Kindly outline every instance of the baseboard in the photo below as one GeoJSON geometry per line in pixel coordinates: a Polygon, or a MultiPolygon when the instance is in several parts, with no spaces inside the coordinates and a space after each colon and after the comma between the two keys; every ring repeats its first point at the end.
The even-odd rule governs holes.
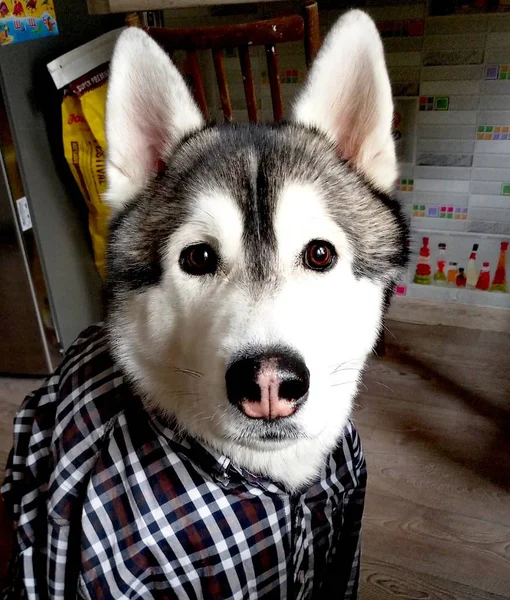
{"type": "Polygon", "coordinates": [[[393,320],[418,324],[441,325],[510,333],[510,310],[503,308],[486,307],[456,303],[438,302],[413,298],[394,297],[391,304],[387,317],[393,320]]]}

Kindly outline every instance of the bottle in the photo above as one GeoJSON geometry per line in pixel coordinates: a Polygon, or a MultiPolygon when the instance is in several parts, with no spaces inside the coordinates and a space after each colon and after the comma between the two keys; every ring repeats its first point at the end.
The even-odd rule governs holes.
{"type": "Polygon", "coordinates": [[[449,265],[447,276],[447,280],[448,284],[450,284],[455,285],[458,272],[457,262],[450,262],[449,265]]]}
{"type": "Polygon", "coordinates": [[[478,244],[474,244],[471,252],[466,271],[466,275],[467,287],[471,288],[475,288],[478,278],[478,272],[476,266],[476,254],[478,250],[478,244]]]}
{"type": "Polygon", "coordinates": [[[459,268],[459,273],[456,278],[456,286],[459,287],[465,287],[466,285],[467,280],[465,275],[464,274],[464,268],[459,268]]]}
{"type": "Polygon", "coordinates": [[[437,269],[434,275],[434,282],[439,285],[446,285],[447,279],[445,272],[446,262],[446,243],[438,243],[438,250],[437,269]]]}
{"type": "Polygon", "coordinates": [[[476,288],[483,291],[487,291],[490,286],[490,266],[489,262],[484,262],[477,281],[476,288]]]}
{"type": "Polygon", "coordinates": [[[423,244],[420,250],[419,257],[420,255],[416,268],[414,279],[414,283],[424,285],[431,285],[431,277],[430,256],[430,250],[428,246],[429,242],[429,237],[423,237],[423,244]]]}
{"type": "Polygon", "coordinates": [[[509,242],[501,242],[500,253],[498,264],[494,276],[492,283],[489,291],[498,291],[506,293],[508,292],[508,289],[506,277],[506,253],[508,249],[509,242]]]}

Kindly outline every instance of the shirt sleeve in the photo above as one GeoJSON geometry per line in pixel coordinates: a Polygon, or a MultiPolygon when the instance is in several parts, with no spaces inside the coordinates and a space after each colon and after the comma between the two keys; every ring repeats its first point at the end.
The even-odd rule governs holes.
{"type": "Polygon", "coordinates": [[[58,370],[41,388],[27,396],[23,402],[14,420],[14,442],[8,460],[4,482],[1,490],[7,515],[13,522],[15,530],[13,553],[6,588],[3,593],[3,598],[24,598],[26,591],[21,580],[35,581],[37,572],[45,568],[45,532],[40,532],[40,524],[46,522],[46,505],[45,501],[48,481],[52,466],[51,440],[55,425],[56,404],[59,382],[58,370]]]}

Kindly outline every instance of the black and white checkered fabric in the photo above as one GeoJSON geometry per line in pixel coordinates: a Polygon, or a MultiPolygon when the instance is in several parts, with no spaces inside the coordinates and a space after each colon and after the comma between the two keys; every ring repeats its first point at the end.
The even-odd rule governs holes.
{"type": "Polygon", "coordinates": [[[193,439],[176,433],[171,425],[146,411],[112,362],[102,327],[95,327],[82,334],[45,386],[26,398],[15,420],[15,438],[2,491],[7,508],[16,523],[16,551],[7,598],[54,599],[149,599],[321,599],[356,598],[359,573],[359,540],[366,478],[365,465],[358,435],[350,423],[340,444],[324,465],[319,481],[301,493],[291,495],[276,484],[235,467],[229,460],[193,439]]]}

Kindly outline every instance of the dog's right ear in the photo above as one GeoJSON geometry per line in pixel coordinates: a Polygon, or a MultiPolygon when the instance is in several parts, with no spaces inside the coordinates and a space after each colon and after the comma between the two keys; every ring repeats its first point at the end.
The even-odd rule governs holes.
{"type": "Polygon", "coordinates": [[[332,28],[316,58],[303,91],[299,97],[293,111],[293,120],[309,127],[317,128],[329,137],[336,147],[338,154],[347,160],[352,167],[363,174],[378,188],[384,191],[391,191],[397,175],[397,167],[394,141],[392,137],[393,103],[390,83],[385,62],[383,46],[375,24],[368,15],[357,9],[344,14],[332,28]]]}
{"type": "Polygon", "coordinates": [[[164,50],[143,31],[135,27],[131,27],[122,33],[117,43],[111,63],[106,109],[107,170],[108,185],[106,198],[113,209],[119,209],[139,191],[157,170],[158,161],[167,159],[180,139],[203,126],[204,120],[182,77],[164,50]]]}

